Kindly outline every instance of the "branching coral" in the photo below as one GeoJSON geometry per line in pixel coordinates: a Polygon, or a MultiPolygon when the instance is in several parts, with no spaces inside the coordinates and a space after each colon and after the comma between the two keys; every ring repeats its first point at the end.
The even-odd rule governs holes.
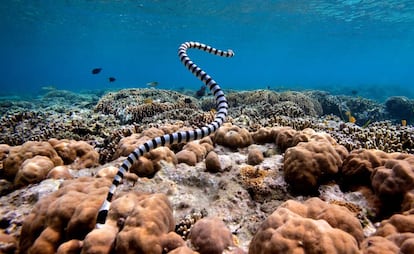
{"type": "Polygon", "coordinates": [[[96,106],[95,111],[104,113],[105,114],[112,114],[123,123],[128,123],[139,122],[146,117],[151,117],[164,112],[179,109],[198,109],[197,100],[194,98],[190,100],[184,100],[188,97],[176,92],[170,90],[154,89],[126,89],[113,93],[109,93],[102,97],[96,106]]]}

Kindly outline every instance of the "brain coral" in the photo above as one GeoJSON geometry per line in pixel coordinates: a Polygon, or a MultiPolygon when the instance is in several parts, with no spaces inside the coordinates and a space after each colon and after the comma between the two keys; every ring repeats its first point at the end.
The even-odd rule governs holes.
{"type": "Polygon", "coordinates": [[[328,180],[330,180],[337,175],[344,159],[348,153],[346,148],[340,145],[332,145],[331,143],[324,141],[311,141],[309,142],[300,142],[297,146],[287,149],[284,158],[284,176],[286,181],[290,186],[293,192],[301,194],[308,194],[317,191],[320,184],[328,180]]]}
{"type": "Polygon", "coordinates": [[[283,207],[279,207],[276,211],[271,214],[261,225],[251,241],[249,247],[249,254],[262,253],[260,254],[273,253],[342,253],[359,253],[358,244],[356,240],[349,234],[339,229],[334,228],[328,224],[325,220],[316,220],[303,217],[283,207]]]}

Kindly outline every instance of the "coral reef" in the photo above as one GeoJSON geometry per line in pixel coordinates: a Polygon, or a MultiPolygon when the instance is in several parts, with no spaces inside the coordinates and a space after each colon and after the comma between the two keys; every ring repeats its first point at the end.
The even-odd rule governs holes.
{"type": "Polygon", "coordinates": [[[95,111],[107,114],[111,114],[121,121],[122,124],[131,123],[135,122],[139,123],[145,118],[151,117],[164,112],[172,111],[176,109],[184,110],[185,109],[192,109],[190,110],[198,109],[197,99],[185,100],[187,97],[179,93],[170,90],[152,89],[124,89],[117,92],[110,92],[101,98],[95,107],[95,111]],[[146,101],[150,98],[150,102],[146,101]]]}
{"type": "Polygon", "coordinates": [[[412,100],[402,97],[392,97],[382,104],[354,96],[336,96],[321,92],[278,92],[266,90],[230,93],[228,99],[230,105],[228,123],[215,134],[198,141],[156,149],[141,157],[124,179],[115,195],[108,222],[100,229],[94,229],[96,214],[123,159],[140,144],[157,136],[202,125],[213,120],[215,103],[209,95],[199,99],[173,92],[155,89],[129,89],[110,93],[97,104],[97,96],[78,97],[69,92],[52,89],[34,102],[0,102],[0,192],[0,253],[42,253],[133,252],[137,250],[150,253],[244,253],[285,253],[289,251],[339,253],[412,253],[414,244],[413,210],[414,206],[414,138],[411,113],[412,100]],[[208,221],[207,215],[221,220],[208,221]]]}
{"type": "Polygon", "coordinates": [[[409,99],[409,98],[402,96],[393,96],[388,98],[385,102],[385,108],[387,112],[388,112],[390,117],[389,118],[395,120],[393,121],[401,122],[401,120],[406,120],[408,124],[413,124],[414,118],[414,101],[409,99]]]}

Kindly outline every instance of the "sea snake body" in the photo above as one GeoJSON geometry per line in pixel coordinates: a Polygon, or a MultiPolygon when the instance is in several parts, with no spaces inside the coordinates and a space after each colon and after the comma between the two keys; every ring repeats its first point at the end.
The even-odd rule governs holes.
{"type": "Polygon", "coordinates": [[[223,51],[198,42],[185,42],[178,48],[178,55],[181,61],[187,69],[207,86],[215,97],[217,110],[214,121],[209,124],[197,129],[190,131],[182,131],[157,137],[137,147],[123,162],[114,178],[108,193],[106,199],[99,210],[96,223],[96,228],[101,228],[105,223],[110,207],[112,199],[117,187],[121,182],[125,173],[129,170],[132,164],[137,161],[139,157],[157,147],[166,145],[192,141],[200,139],[213,133],[223,124],[227,115],[228,105],[227,101],[223,92],[217,83],[204,71],[194,63],[187,55],[187,49],[194,48],[202,50],[212,54],[227,57],[232,57],[235,53],[231,50],[223,51]]]}

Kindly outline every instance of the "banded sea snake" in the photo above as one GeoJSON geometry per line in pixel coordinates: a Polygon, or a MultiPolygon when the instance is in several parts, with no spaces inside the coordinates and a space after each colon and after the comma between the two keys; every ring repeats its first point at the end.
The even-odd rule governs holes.
{"type": "Polygon", "coordinates": [[[99,210],[96,223],[96,228],[101,228],[105,223],[110,207],[112,199],[117,187],[121,182],[125,173],[129,170],[132,164],[137,161],[139,157],[157,147],[166,145],[192,141],[200,139],[213,133],[224,123],[227,115],[228,107],[227,101],[223,92],[217,83],[204,71],[194,63],[187,55],[187,49],[192,48],[199,49],[212,54],[224,57],[230,57],[234,56],[234,52],[231,50],[223,51],[198,42],[185,42],[178,48],[178,56],[180,60],[188,70],[206,85],[214,96],[216,101],[216,113],[214,121],[209,124],[197,129],[190,131],[182,131],[157,137],[137,147],[123,162],[114,178],[106,198],[104,202],[99,210]]]}

